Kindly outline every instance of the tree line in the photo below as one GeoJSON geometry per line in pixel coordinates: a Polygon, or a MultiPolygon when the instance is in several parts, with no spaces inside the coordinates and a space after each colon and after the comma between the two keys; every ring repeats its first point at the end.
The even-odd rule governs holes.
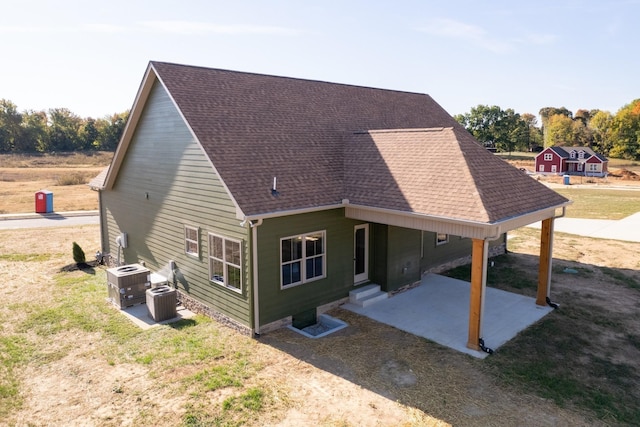
{"type": "Polygon", "coordinates": [[[17,106],[9,100],[0,99],[0,153],[35,153],[81,151],[114,151],[119,141],[125,127],[129,112],[118,113],[98,119],[90,118],[82,118],[65,108],[54,108],[47,111],[35,111],[31,110],[19,112],[17,106]]]}
{"type": "Polygon", "coordinates": [[[486,146],[503,152],[522,151],[535,151],[543,147],[556,146],[586,146],[606,156],[640,161],[640,99],[636,99],[613,114],[607,111],[579,109],[574,113],[564,107],[547,107],[540,109],[539,114],[542,123],[538,126],[537,117],[529,112],[521,115],[511,109],[503,110],[497,106],[478,105],[467,113],[454,116],[477,140],[486,146]]]}

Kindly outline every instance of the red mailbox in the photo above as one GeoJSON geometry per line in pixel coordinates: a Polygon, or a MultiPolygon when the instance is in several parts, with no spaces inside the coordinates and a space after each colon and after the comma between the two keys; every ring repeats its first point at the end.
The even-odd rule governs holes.
{"type": "Polygon", "coordinates": [[[43,190],[35,193],[35,213],[48,213],[53,212],[53,193],[47,190],[43,190]]]}

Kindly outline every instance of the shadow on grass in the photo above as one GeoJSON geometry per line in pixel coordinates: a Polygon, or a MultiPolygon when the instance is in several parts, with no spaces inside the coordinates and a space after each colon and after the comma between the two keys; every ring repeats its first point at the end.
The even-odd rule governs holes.
{"type": "MultiPolygon", "coordinates": [[[[469,418],[460,409],[471,402],[480,407],[499,396],[498,389],[504,392],[514,390],[523,396],[533,393],[562,408],[587,417],[598,418],[602,423],[620,425],[640,425],[640,409],[637,404],[640,399],[640,332],[637,326],[638,290],[627,281],[635,272],[622,269],[602,269],[596,266],[567,261],[554,260],[555,267],[552,282],[552,299],[560,303],[561,307],[521,333],[485,360],[476,360],[423,339],[341,309],[335,310],[330,314],[350,324],[348,328],[317,340],[310,340],[286,330],[280,330],[261,336],[260,341],[286,352],[299,359],[381,395],[421,410],[437,418],[456,424],[494,422],[497,416],[507,425],[518,420],[510,420],[508,411],[485,418],[482,411],[469,418]],[[606,299],[597,297],[604,292],[627,304],[614,307],[606,299]],[[484,392],[476,393],[479,386],[484,392]]],[[[488,286],[533,297],[536,293],[538,257],[512,253],[493,259],[495,265],[488,270],[488,286]]],[[[461,267],[444,274],[469,281],[469,267],[461,267]]],[[[560,416],[556,413],[547,415],[557,423],[560,416]]],[[[526,399],[517,398],[522,408],[526,408],[526,399]]]]}
{"type": "Polygon", "coordinates": [[[87,263],[74,263],[66,265],[60,268],[58,272],[66,272],[81,271],[87,274],[94,275],[96,274],[96,267],[99,265],[97,261],[91,261],[87,263]]]}

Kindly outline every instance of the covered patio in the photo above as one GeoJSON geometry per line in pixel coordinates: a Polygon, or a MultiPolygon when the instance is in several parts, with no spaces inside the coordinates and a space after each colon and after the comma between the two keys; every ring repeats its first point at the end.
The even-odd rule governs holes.
{"type": "MultiPolygon", "coordinates": [[[[360,307],[349,303],[342,306],[343,308],[404,331],[430,340],[458,351],[480,358],[486,357],[489,353],[468,347],[466,338],[469,326],[469,298],[471,283],[435,274],[428,274],[423,277],[420,285],[387,299],[366,307],[360,307]]],[[[541,319],[554,309],[547,305],[537,305],[535,298],[525,296],[488,287],[484,295],[485,301],[481,335],[487,347],[495,350],[513,338],[520,332],[541,319]]]]}

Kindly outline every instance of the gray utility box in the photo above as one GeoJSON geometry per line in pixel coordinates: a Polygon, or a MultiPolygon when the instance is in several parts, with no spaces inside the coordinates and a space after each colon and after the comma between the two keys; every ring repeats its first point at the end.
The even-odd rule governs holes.
{"type": "Polygon", "coordinates": [[[167,286],[160,286],[146,290],[146,301],[148,313],[153,320],[157,322],[174,318],[177,316],[177,291],[167,286]]]}
{"type": "Polygon", "coordinates": [[[118,267],[107,269],[108,295],[112,302],[121,309],[141,303],[145,303],[145,291],[150,288],[150,270],[139,264],[131,264],[118,267]]]}

